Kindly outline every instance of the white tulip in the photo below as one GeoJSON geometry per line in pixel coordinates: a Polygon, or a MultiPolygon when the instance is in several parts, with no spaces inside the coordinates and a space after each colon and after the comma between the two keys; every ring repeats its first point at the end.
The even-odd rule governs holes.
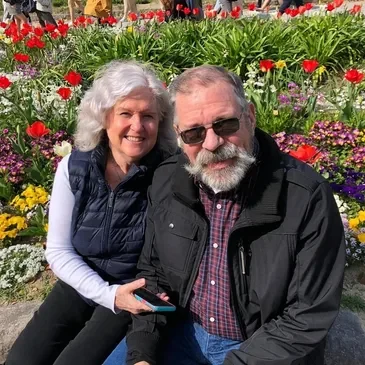
{"type": "Polygon", "coordinates": [[[53,150],[54,148],[54,153],[59,156],[64,157],[69,154],[70,154],[72,150],[72,145],[68,142],[63,140],[61,145],[55,144],[53,150]]]}

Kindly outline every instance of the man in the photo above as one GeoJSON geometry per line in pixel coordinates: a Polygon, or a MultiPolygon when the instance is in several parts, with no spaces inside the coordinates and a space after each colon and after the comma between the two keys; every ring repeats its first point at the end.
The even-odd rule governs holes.
{"type": "Polygon", "coordinates": [[[147,288],[156,293],[166,291],[178,309],[175,314],[151,313],[135,316],[132,330],[127,339],[129,364],[195,365],[199,364],[226,365],[322,365],[326,335],[337,315],[339,309],[345,261],[345,253],[343,229],[339,213],[328,183],[309,166],[281,152],[272,138],[256,127],[254,106],[246,102],[242,83],[236,75],[214,66],[202,66],[186,71],[171,84],[170,90],[175,112],[175,126],[184,153],[165,161],[155,173],[153,183],[149,193],[149,205],[145,244],[139,263],[140,276],[147,279],[147,288]]]}

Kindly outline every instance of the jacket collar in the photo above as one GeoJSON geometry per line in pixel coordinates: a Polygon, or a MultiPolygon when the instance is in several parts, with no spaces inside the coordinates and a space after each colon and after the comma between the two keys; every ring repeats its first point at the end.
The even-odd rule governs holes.
{"type": "MultiPolygon", "coordinates": [[[[279,204],[285,170],[282,164],[281,153],[275,141],[268,134],[257,128],[255,132],[255,136],[259,144],[259,153],[256,164],[253,168],[253,182],[250,186],[244,208],[237,223],[238,226],[255,226],[270,223],[274,223],[279,222],[282,218],[282,213],[279,204]]],[[[173,195],[195,209],[201,204],[199,198],[199,189],[192,178],[184,168],[184,166],[188,161],[187,157],[182,153],[178,158],[172,188],[173,195]]]]}

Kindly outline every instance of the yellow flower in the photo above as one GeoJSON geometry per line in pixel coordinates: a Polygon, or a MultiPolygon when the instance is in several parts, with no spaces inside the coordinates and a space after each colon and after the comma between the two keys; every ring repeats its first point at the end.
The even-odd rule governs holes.
{"type": "Polygon", "coordinates": [[[47,233],[48,232],[48,223],[44,225],[44,229],[47,233]]]}
{"type": "Polygon", "coordinates": [[[359,224],[360,222],[358,218],[351,218],[353,219],[349,219],[349,227],[352,229],[356,228],[359,224]]]}
{"type": "Polygon", "coordinates": [[[279,111],[277,110],[273,110],[273,114],[274,116],[278,116],[279,115],[279,111]]]}
{"type": "Polygon", "coordinates": [[[322,65],[323,66],[318,67],[317,72],[319,76],[321,75],[325,72],[326,68],[326,67],[322,65]]]}
{"type": "Polygon", "coordinates": [[[285,67],[286,67],[286,62],[284,60],[280,60],[275,63],[276,68],[281,69],[285,67]]]}
{"type": "Polygon", "coordinates": [[[361,222],[365,222],[365,211],[359,211],[358,216],[359,221],[361,222]]]}
{"type": "Polygon", "coordinates": [[[365,244],[365,233],[362,233],[357,236],[357,237],[360,242],[360,243],[365,244]]]}
{"type": "Polygon", "coordinates": [[[127,29],[128,34],[129,33],[133,33],[133,26],[128,26],[127,29]]]}
{"type": "Polygon", "coordinates": [[[6,232],[6,236],[10,238],[15,238],[18,232],[16,229],[14,229],[6,232]]]}

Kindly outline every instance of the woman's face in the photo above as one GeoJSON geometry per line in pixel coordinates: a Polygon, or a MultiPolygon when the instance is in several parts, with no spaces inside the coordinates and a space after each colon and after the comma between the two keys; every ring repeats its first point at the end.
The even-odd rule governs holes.
{"type": "Polygon", "coordinates": [[[106,122],[106,130],[109,141],[109,145],[115,158],[116,157],[123,158],[127,164],[135,163],[150,152],[156,143],[158,133],[159,119],[157,105],[155,97],[149,88],[137,88],[125,98],[117,102],[107,115],[106,122]]]}

